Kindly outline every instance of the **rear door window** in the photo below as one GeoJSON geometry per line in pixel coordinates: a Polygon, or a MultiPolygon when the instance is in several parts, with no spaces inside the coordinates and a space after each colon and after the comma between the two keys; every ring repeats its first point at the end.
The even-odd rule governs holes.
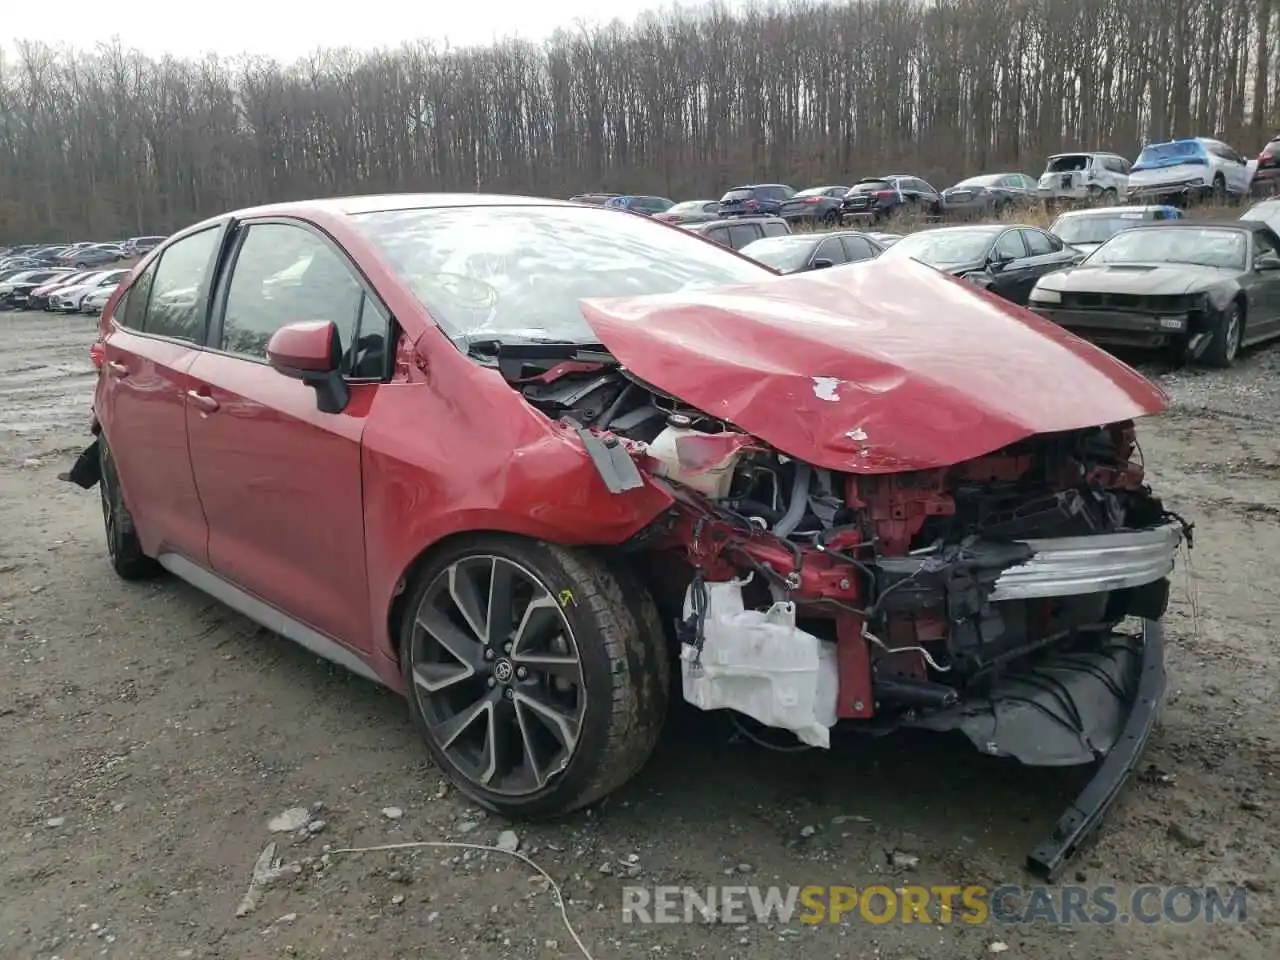
{"type": "Polygon", "coordinates": [[[204,295],[209,268],[222,234],[222,227],[209,228],[181,239],[166,249],[154,266],[141,329],[144,333],[192,342],[202,342],[205,332],[204,295]]]}
{"type": "Polygon", "coordinates": [[[718,227],[703,232],[703,236],[708,239],[725,246],[730,246],[729,228],[725,227],[718,227]]]}
{"type": "Polygon", "coordinates": [[[732,225],[729,230],[729,243],[735,249],[740,249],[747,244],[759,239],[763,234],[759,224],[752,224],[732,225]]]}
{"type": "Polygon", "coordinates": [[[1031,257],[1048,255],[1060,249],[1060,245],[1046,233],[1038,230],[1027,229],[1022,231],[1022,238],[1031,257]]]}
{"type": "Polygon", "coordinates": [[[821,242],[814,255],[814,260],[829,260],[834,266],[847,262],[847,257],[839,238],[831,237],[821,242]]]}
{"type": "Polygon", "coordinates": [[[845,249],[847,261],[853,262],[871,258],[875,255],[875,251],[871,245],[865,238],[850,236],[840,238],[845,249]]]}
{"type": "Polygon", "coordinates": [[[1016,230],[1009,230],[1002,234],[993,248],[993,253],[998,257],[1010,259],[1020,259],[1027,255],[1025,246],[1021,236],[1021,232],[1016,230]]]}

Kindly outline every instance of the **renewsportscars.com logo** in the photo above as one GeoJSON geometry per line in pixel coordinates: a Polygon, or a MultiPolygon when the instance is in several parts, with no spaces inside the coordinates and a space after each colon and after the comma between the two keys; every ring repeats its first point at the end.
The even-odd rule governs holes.
{"type": "Polygon", "coordinates": [[[625,923],[805,923],[923,923],[1006,924],[1039,923],[1058,925],[1246,922],[1247,912],[1246,890],[1242,887],[1144,885],[1128,888],[1107,885],[1047,887],[1008,884],[994,887],[978,885],[888,887],[884,886],[715,886],[696,888],[683,886],[623,887],[622,918],[625,923]]]}

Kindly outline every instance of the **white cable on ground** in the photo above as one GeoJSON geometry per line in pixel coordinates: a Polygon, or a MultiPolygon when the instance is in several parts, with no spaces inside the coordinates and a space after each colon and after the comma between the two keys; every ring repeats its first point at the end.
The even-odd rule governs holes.
{"type": "Polygon", "coordinates": [[[573,926],[567,914],[564,896],[559,885],[546,870],[525,854],[493,845],[450,841],[412,841],[365,847],[335,849],[328,851],[331,856],[343,854],[355,854],[423,848],[451,848],[500,853],[521,861],[547,881],[555,895],[558,908],[564,927],[586,960],[595,960],[573,926]]]}

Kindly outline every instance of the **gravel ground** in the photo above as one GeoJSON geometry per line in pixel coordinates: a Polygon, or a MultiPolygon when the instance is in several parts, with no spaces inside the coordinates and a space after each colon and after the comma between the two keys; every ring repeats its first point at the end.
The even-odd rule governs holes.
{"type": "Polygon", "coordinates": [[[1072,927],[902,924],[639,926],[621,921],[623,884],[938,884],[1028,882],[1019,864],[1072,798],[1080,773],[1027,770],[933,741],[839,741],[832,751],[780,756],[732,739],[717,720],[683,713],[640,778],[596,809],[556,824],[510,825],[482,815],[446,785],[417,742],[398,698],[323,663],[174,580],[130,586],[115,579],[105,561],[97,496],[55,481],[84,441],[92,383],[92,319],[9,313],[0,315],[0,760],[6,773],[0,801],[0,957],[15,958],[502,957],[579,957],[546,886],[526,865],[492,852],[444,849],[324,855],[326,850],[418,840],[493,843],[507,828],[564,889],[569,917],[594,957],[857,958],[1100,956],[1276,958],[1280,951],[1274,908],[1280,872],[1274,653],[1280,570],[1280,347],[1253,353],[1228,374],[1153,371],[1175,396],[1173,409],[1145,426],[1144,452],[1157,490],[1197,524],[1197,546],[1180,573],[1168,626],[1171,696],[1139,777],[1129,786],[1074,877],[1090,883],[1247,884],[1249,919],[1245,924],[1072,927]],[[265,891],[252,914],[236,917],[255,862],[270,839],[290,871],[265,891]],[[269,819],[300,805],[316,831],[270,833],[269,819]]]}

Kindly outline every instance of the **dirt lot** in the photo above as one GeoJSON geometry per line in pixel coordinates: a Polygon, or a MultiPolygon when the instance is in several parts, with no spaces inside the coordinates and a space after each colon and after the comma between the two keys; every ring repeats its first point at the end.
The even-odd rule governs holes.
{"type": "MultiPolygon", "coordinates": [[[[397,698],[319,661],[174,580],[133,587],[116,580],[106,563],[97,495],[55,480],[84,441],[93,379],[90,318],[0,313],[0,763],[0,958],[23,958],[494,957],[579,957],[546,888],[525,865],[496,854],[446,849],[322,856],[326,849],[424,839],[492,843],[507,825],[481,816],[432,769],[397,698]],[[256,858],[273,837],[285,862],[302,867],[266,891],[255,913],[235,916],[256,858]],[[268,832],[268,820],[289,807],[314,805],[324,828],[308,837],[268,832]]],[[[1248,884],[1248,922],[1074,927],[847,923],[821,926],[627,925],[620,919],[623,884],[1028,883],[1019,864],[1071,799],[1080,776],[1031,771],[982,758],[968,749],[896,740],[841,742],[831,751],[779,756],[731,739],[720,724],[698,715],[677,725],[639,780],[597,809],[558,825],[514,825],[522,848],[564,886],[570,917],[594,957],[854,958],[1103,957],[1280,957],[1274,898],[1280,889],[1280,751],[1274,647],[1280,602],[1280,346],[1250,355],[1232,372],[1160,374],[1176,399],[1174,409],[1146,427],[1143,450],[1156,486],[1197,525],[1197,546],[1179,574],[1169,629],[1171,695],[1141,778],[1130,785],[1074,879],[1091,883],[1248,884]],[[913,868],[889,867],[886,854],[897,849],[919,857],[913,868]]]]}

